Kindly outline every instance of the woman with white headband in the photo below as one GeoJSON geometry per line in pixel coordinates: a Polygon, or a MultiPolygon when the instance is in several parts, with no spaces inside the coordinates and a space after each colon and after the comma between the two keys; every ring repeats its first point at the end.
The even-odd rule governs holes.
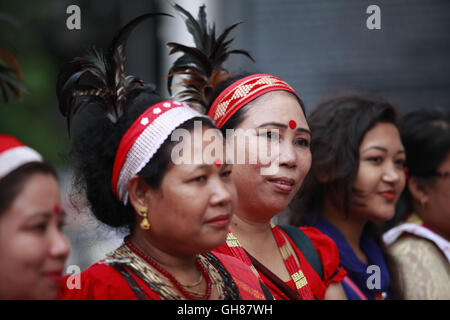
{"type": "Polygon", "coordinates": [[[236,197],[236,190],[230,177],[231,169],[220,155],[197,163],[176,164],[173,157],[175,146],[184,153],[200,154],[206,145],[201,132],[193,129],[199,124],[203,131],[212,129],[214,138],[220,140],[221,136],[210,120],[185,104],[168,100],[164,101],[155,93],[154,88],[131,76],[125,77],[123,69],[125,41],[133,28],[153,14],[146,14],[133,20],[121,30],[110,48],[110,55],[105,58],[97,51],[85,58],[76,58],[62,69],[57,86],[60,108],[68,120],[78,174],[93,213],[100,221],[112,227],[128,228],[129,234],[120,247],[81,273],[81,286],[74,289],[64,286],[61,290],[60,299],[186,299],[190,300],[227,299],[265,299],[264,294],[258,281],[249,268],[236,259],[208,252],[225,241],[236,197]],[[178,144],[170,138],[176,130],[190,133],[178,144]],[[191,141],[201,141],[197,145],[191,141]]]}
{"type": "Polygon", "coordinates": [[[68,242],[61,231],[64,217],[62,210],[60,194],[56,173],[53,167],[44,161],[41,155],[12,136],[1,134],[0,141],[0,299],[56,299],[63,272],[64,264],[68,256],[70,249],[68,242]]]}

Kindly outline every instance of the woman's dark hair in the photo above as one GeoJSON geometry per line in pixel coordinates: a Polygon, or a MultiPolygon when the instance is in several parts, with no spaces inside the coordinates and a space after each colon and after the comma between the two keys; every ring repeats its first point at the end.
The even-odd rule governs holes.
{"type": "MultiPolygon", "coordinates": [[[[320,103],[310,116],[308,121],[312,134],[311,146],[312,160],[312,167],[306,178],[300,191],[290,206],[291,215],[290,222],[295,225],[314,225],[322,214],[322,206],[325,194],[329,197],[335,207],[347,213],[351,203],[355,203],[353,196],[354,191],[353,187],[359,167],[359,147],[366,133],[378,123],[391,123],[400,129],[400,121],[398,113],[393,105],[385,100],[349,92],[335,95],[320,103]],[[316,176],[318,174],[325,175],[324,182],[319,182],[316,176]]],[[[386,260],[391,278],[390,290],[394,299],[398,299],[402,297],[397,275],[397,268],[394,261],[388,253],[381,239],[382,229],[370,222],[365,225],[365,232],[373,238],[380,248],[386,260]]]]}
{"type": "Polygon", "coordinates": [[[355,93],[342,93],[331,97],[319,104],[311,114],[308,121],[312,134],[311,146],[312,160],[311,169],[304,181],[302,188],[291,207],[295,207],[295,212],[291,217],[291,223],[298,225],[305,224],[305,222],[314,223],[321,211],[325,193],[329,197],[335,207],[347,213],[349,206],[353,201],[353,187],[359,167],[359,147],[366,133],[378,123],[391,123],[400,129],[400,122],[398,114],[394,106],[385,100],[363,96],[355,93]],[[319,182],[317,174],[326,175],[326,182],[319,182]]]}
{"type": "MultiPolygon", "coordinates": [[[[406,154],[406,164],[409,176],[417,179],[420,183],[427,184],[431,184],[435,181],[437,169],[443,163],[450,151],[450,112],[438,109],[422,109],[424,110],[410,112],[404,116],[401,135],[406,154]]],[[[391,222],[392,226],[402,220],[406,214],[413,211],[411,194],[406,186],[400,199],[398,208],[395,219],[391,222]]]]}
{"type": "Polygon", "coordinates": [[[0,179],[0,215],[10,207],[16,198],[22,191],[29,178],[35,174],[39,174],[50,175],[57,179],[57,174],[55,170],[49,163],[43,162],[29,162],[19,167],[0,179]]]}
{"type": "MultiPolygon", "coordinates": [[[[135,225],[135,213],[130,203],[125,205],[115,197],[111,189],[112,172],[115,156],[122,137],[138,117],[151,106],[163,100],[155,92],[155,86],[144,82],[136,77],[125,74],[124,70],[126,41],[134,29],[142,22],[157,15],[166,15],[148,13],[135,18],[121,29],[114,38],[106,54],[94,48],[83,58],[78,57],[63,66],[59,74],[56,89],[61,113],[66,117],[72,144],[72,154],[75,159],[75,186],[80,191],[85,193],[91,210],[97,219],[109,226],[119,228],[125,227],[131,232],[135,225]]],[[[171,143],[169,136],[149,162],[139,173],[150,187],[158,189],[170,162],[170,151],[175,142],[171,143]]],[[[192,129],[195,120],[201,121],[204,125],[215,128],[211,121],[203,118],[192,118],[177,128],[192,129]]]]}

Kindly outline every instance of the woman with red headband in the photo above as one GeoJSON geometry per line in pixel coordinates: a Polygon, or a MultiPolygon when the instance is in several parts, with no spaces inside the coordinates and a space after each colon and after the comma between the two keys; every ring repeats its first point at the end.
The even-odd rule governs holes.
{"type": "Polygon", "coordinates": [[[44,161],[41,155],[18,140],[14,137],[7,135],[0,135],[0,284],[0,299],[56,299],[63,272],[64,265],[70,250],[68,242],[61,231],[64,216],[62,212],[60,193],[56,173],[53,167],[44,161]]]}
{"type": "Polygon", "coordinates": [[[195,127],[212,130],[214,138],[220,140],[222,136],[209,119],[185,104],[169,100],[164,101],[155,93],[154,88],[131,76],[125,77],[123,69],[125,41],[133,28],[153,14],[146,14],[135,19],[123,28],[113,42],[107,58],[97,51],[86,58],[76,58],[62,69],[57,85],[60,107],[68,121],[79,177],[93,213],[100,221],[112,227],[127,228],[130,234],[124,240],[123,244],[104,259],[82,272],[79,287],[70,283],[62,288],[60,298],[65,299],[186,299],[190,300],[227,299],[265,299],[259,281],[241,261],[223,255],[207,253],[225,241],[237,193],[230,177],[231,169],[221,157],[205,159],[199,163],[176,164],[174,154],[175,146],[184,153],[200,154],[205,146],[202,134],[195,127]],[[172,136],[175,131],[189,133],[178,145],[172,136]],[[201,143],[191,144],[192,139],[201,143]]]}
{"type": "Polygon", "coordinates": [[[235,161],[232,174],[239,197],[225,245],[218,247],[215,251],[239,258],[248,265],[270,290],[276,299],[332,299],[345,298],[340,283],[346,272],[340,268],[337,247],[331,239],[313,228],[281,227],[272,223],[271,219],[287,207],[299,189],[311,165],[310,141],[311,136],[301,100],[293,89],[283,80],[268,74],[252,74],[245,76],[235,76],[225,71],[222,66],[229,54],[238,53],[249,54],[241,50],[229,50],[227,36],[237,23],[228,28],[216,39],[213,28],[207,28],[203,5],[200,9],[198,22],[189,12],[178,6],[174,7],[186,17],[186,24],[197,46],[193,48],[174,43],[167,44],[172,48],[171,53],[180,52],[184,53],[174,64],[169,73],[169,89],[175,75],[185,76],[175,87],[184,87],[174,96],[191,104],[205,109],[233,147],[227,149],[231,154],[248,159],[254,156],[254,145],[238,145],[237,140],[247,138],[257,145],[270,145],[270,156],[258,155],[255,163],[240,163],[236,157],[230,157],[235,161]],[[230,140],[228,132],[233,133],[230,140]]]}

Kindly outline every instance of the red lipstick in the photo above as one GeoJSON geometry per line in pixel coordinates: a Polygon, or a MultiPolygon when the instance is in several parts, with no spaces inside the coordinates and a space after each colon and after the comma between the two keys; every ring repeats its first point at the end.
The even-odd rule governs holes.
{"type": "Polygon", "coordinates": [[[60,270],[58,271],[45,273],[44,276],[51,280],[55,282],[60,282],[63,278],[62,274],[62,270],[60,270]]]}
{"type": "Polygon", "coordinates": [[[272,178],[268,179],[268,182],[272,184],[278,192],[289,194],[293,189],[294,184],[295,186],[295,180],[288,178],[283,177],[279,177],[277,178],[272,178]]]}
{"type": "Polygon", "coordinates": [[[207,223],[221,228],[223,227],[227,227],[230,221],[230,215],[221,215],[206,221],[207,223]]]}
{"type": "Polygon", "coordinates": [[[378,193],[383,197],[389,201],[394,201],[396,197],[396,193],[393,191],[385,191],[378,193]]]}

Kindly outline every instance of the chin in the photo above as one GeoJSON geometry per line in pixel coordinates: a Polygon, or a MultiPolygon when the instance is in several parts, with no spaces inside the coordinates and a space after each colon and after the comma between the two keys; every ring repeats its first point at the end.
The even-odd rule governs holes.
{"type": "Polygon", "coordinates": [[[259,214],[260,217],[264,217],[269,220],[281,212],[286,208],[288,203],[282,202],[284,203],[275,203],[275,202],[263,206],[258,210],[259,214]]]}
{"type": "Polygon", "coordinates": [[[199,249],[197,253],[206,253],[211,251],[216,248],[221,246],[222,245],[226,242],[227,232],[224,232],[223,235],[215,235],[214,237],[210,237],[210,239],[198,245],[199,249]]]}
{"type": "Polygon", "coordinates": [[[370,220],[373,222],[385,222],[393,218],[395,214],[395,209],[394,209],[388,208],[390,209],[382,210],[384,211],[378,210],[375,212],[370,216],[370,220]]]}
{"type": "Polygon", "coordinates": [[[271,198],[266,198],[271,200],[266,200],[267,204],[268,203],[267,207],[271,209],[271,211],[276,211],[274,212],[278,213],[283,210],[288,206],[291,201],[293,197],[292,196],[286,197],[287,196],[282,196],[276,195],[278,196],[274,196],[271,198]]]}

